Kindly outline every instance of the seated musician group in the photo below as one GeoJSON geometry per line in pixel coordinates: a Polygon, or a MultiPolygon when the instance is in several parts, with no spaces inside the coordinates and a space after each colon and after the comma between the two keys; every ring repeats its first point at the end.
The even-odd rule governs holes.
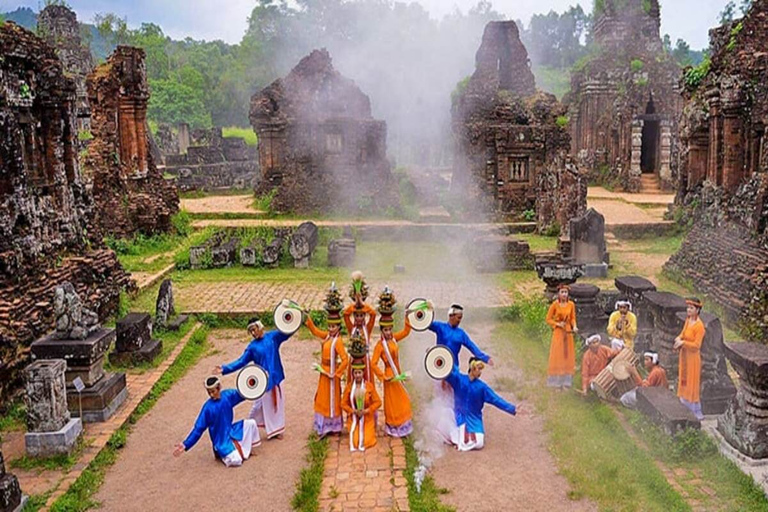
{"type": "MultiPolygon", "coordinates": [[[[401,366],[399,343],[410,334],[409,310],[405,310],[405,326],[400,332],[393,332],[396,301],[393,292],[387,286],[378,296],[378,311],[365,303],[368,296],[368,288],[361,273],[355,271],[349,295],[353,302],[345,309],[339,289],[332,283],[325,300],[328,329],[323,330],[316,326],[308,311],[304,311],[306,327],[320,342],[320,364],[313,365],[319,376],[314,402],[313,428],[319,437],[348,431],[350,451],[363,451],[377,445],[377,416],[383,404],[385,434],[394,437],[405,437],[413,432],[411,401],[405,383],[411,376],[401,366]],[[371,342],[378,312],[380,337],[375,343],[371,342]],[[348,344],[342,338],[342,320],[346,326],[349,337],[348,344]],[[377,388],[375,378],[382,382],[383,400],[377,388]]],[[[285,377],[280,352],[281,345],[293,335],[277,330],[266,332],[261,321],[255,318],[249,322],[247,329],[252,339],[238,360],[214,367],[214,373],[225,375],[239,370],[252,363],[261,367],[268,374],[266,392],[253,402],[248,419],[233,423],[233,409],[245,399],[234,389],[222,390],[219,376],[213,375],[204,381],[210,399],[204,404],[192,431],[186,440],[176,445],[173,455],[178,456],[192,448],[207,429],[212,442],[214,455],[228,467],[238,466],[251,455],[252,448],[261,445],[260,428],[265,429],[266,439],[281,439],[285,430],[285,398],[281,385],[285,377]]],[[[447,322],[432,321],[427,328],[436,334],[437,344],[446,346],[453,355],[454,367],[441,388],[449,394],[453,405],[444,438],[462,451],[481,449],[485,443],[482,409],[487,402],[515,416],[516,407],[502,399],[480,378],[486,363],[493,366],[493,360],[479,348],[460,326],[464,309],[456,303],[449,309],[447,322]],[[459,372],[459,351],[465,346],[473,354],[467,375],[459,372]]],[[[427,301],[423,307],[431,311],[434,307],[427,301]]]]}
{"type": "MultiPolygon", "coordinates": [[[[617,301],[615,310],[609,318],[607,333],[610,339],[610,347],[603,345],[601,334],[595,334],[586,338],[581,370],[582,382],[581,392],[585,394],[594,389],[595,381],[601,374],[622,351],[634,351],[634,339],[637,333],[637,318],[632,311],[632,305],[628,300],[617,301]]],[[[682,332],[675,340],[673,349],[678,352],[679,364],[677,394],[681,402],[693,412],[699,420],[703,418],[700,401],[701,357],[700,352],[705,333],[705,327],[699,316],[703,305],[698,298],[690,298],[686,300],[687,316],[682,332]]],[[[573,334],[578,332],[575,305],[569,298],[569,287],[563,284],[548,312],[547,322],[553,330],[547,382],[549,386],[562,389],[571,386],[575,368],[575,359],[573,334]]],[[[631,364],[627,366],[629,376],[637,387],[656,387],[669,388],[666,371],[661,365],[658,353],[650,351],[643,353],[644,368],[649,374],[643,379],[636,367],[631,364]]],[[[635,388],[616,397],[626,407],[635,407],[637,401],[635,388]]]]}

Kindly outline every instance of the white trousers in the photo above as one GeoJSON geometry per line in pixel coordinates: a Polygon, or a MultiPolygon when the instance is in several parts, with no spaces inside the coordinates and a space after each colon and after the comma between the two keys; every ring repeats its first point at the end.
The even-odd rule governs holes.
{"type": "Polygon", "coordinates": [[[611,349],[614,350],[620,350],[624,348],[625,348],[625,341],[619,338],[611,338],[611,349]]]}
{"type": "Polygon", "coordinates": [[[637,400],[636,389],[627,392],[621,396],[620,400],[623,405],[628,408],[632,409],[636,408],[637,400]]]}
{"type": "Polygon", "coordinates": [[[242,465],[243,461],[250,457],[253,447],[258,447],[261,443],[258,427],[255,420],[251,419],[246,419],[243,423],[243,439],[239,443],[242,454],[236,449],[221,460],[228,467],[238,467],[242,465]]]}
{"type": "Polygon", "coordinates": [[[451,443],[456,446],[458,450],[464,452],[474,450],[481,450],[484,446],[484,433],[466,433],[466,425],[463,424],[453,429],[451,433],[451,443]]]}
{"type": "Polygon", "coordinates": [[[254,402],[248,418],[255,419],[258,426],[266,429],[267,439],[283,434],[285,430],[285,400],[280,386],[276,386],[259,399],[254,402]]]}

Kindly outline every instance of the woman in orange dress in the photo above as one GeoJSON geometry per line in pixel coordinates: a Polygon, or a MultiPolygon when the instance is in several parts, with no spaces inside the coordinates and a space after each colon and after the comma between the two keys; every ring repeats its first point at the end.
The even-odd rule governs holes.
{"type": "Polygon", "coordinates": [[[312,334],[321,340],[321,365],[315,365],[315,369],[320,373],[314,404],[314,420],[313,427],[320,439],[330,433],[341,433],[343,428],[341,401],[342,395],[342,386],[341,379],[347,368],[349,360],[341,335],[341,310],[343,305],[338,291],[333,284],[326,298],[325,309],[328,315],[328,331],[321,330],[314,323],[310,315],[306,315],[306,324],[312,334]]]}
{"type": "Polygon", "coordinates": [[[699,420],[703,419],[700,398],[701,368],[701,348],[706,330],[702,321],[699,316],[703,305],[699,299],[695,298],[686,299],[687,307],[687,317],[682,332],[675,340],[673,348],[679,352],[678,396],[681,402],[693,412],[699,420]]]}
{"type": "Polygon", "coordinates": [[[379,312],[381,316],[379,322],[382,337],[375,346],[371,363],[373,372],[383,382],[385,422],[385,432],[392,437],[405,437],[411,434],[413,430],[411,402],[404,381],[404,375],[401,370],[399,358],[399,342],[410,334],[411,327],[406,313],[405,325],[402,331],[393,333],[395,303],[394,296],[386,287],[379,300],[379,312]],[[383,361],[384,369],[380,368],[379,361],[383,361]]]}
{"type": "Polygon", "coordinates": [[[575,354],[574,333],[578,332],[576,321],[576,312],[575,305],[569,298],[569,286],[561,285],[558,290],[557,298],[551,305],[547,313],[546,322],[553,330],[550,349],[547,378],[547,386],[563,389],[572,387],[573,382],[573,376],[575,372],[575,354]]]}
{"type": "Polygon", "coordinates": [[[364,380],[366,349],[362,340],[356,333],[352,340],[349,351],[353,358],[351,366],[353,378],[347,385],[342,400],[342,408],[347,414],[347,426],[349,434],[350,451],[363,451],[377,445],[375,412],[381,407],[381,400],[372,381],[364,380]]]}

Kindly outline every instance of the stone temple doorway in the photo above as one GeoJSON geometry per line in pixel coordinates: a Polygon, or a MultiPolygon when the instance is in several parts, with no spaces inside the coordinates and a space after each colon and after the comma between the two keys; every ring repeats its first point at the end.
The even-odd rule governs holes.
{"type": "Polygon", "coordinates": [[[646,107],[646,118],[643,124],[642,133],[641,160],[641,170],[643,174],[657,174],[659,169],[660,124],[659,120],[655,118],[655,107],[652,96],[646,107]]]}

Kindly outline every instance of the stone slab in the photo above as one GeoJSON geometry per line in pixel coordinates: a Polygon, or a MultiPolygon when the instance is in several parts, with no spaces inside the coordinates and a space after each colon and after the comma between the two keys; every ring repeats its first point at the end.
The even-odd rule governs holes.
{"type": "Polygon", "coordinates": [[[113,352],[109,354],[109,359],[112,364],[121,366],[137,364],[145,362],[151,362],[162,350],[162,341],[156,339],[148,341],[139,351],[119,352],[113,352]]]}
{"type": "Polygon", "coordinates": [[[595,264],[589,263],[591,264],[584,264],[584,277],[593,278],[603,278],[607,277],[608,273],[608,263],[595,264]]]}
{"type": "Polygon", "coordinates": [[[103,356],[88,366],[80,367],[68,365],[65,375],[66,384],[68,389],[73,389],[74,387],[73,383],[76,378],[81,378],[84,384],[89,387],[94,385],[104,377],[105,373],[104,368],[105,357],[103,356]]]}
{"type": "Polygon", "coordinates": [[[178,331],[184,323],[186,323],[189,319],[189,315],[184,314],[180,314],[168,322],[167,329],[171,331],[178,331]]]}
{"type": "Polygon", "coordinates": [[[38,359],[63,359],[67,361],[68,366],[81,367],[89,366],[105,355],[109,348],[116,338],[115,330],[111,329],[102,328],[92,333],[85,340],[60,340],[54,339],[53,335],[49,335],[33,343],[30,348],[33,355],[38,359]]]}
{"type": "Polygon", "coordinates": [[[59,430],[54,432],[27,432],[25,435],[25,446],[27,455],[34,457],[49,457],[64,454],[70,454],[75,448],[77,440],[83,431],[82,422],[80,418],[71,418],[69,422],[59,430]]]}
{"type": "Polygon", "coordinates": [[[151,340],[152,332],[152,321],[150,315],[145,313],[130,313],[116,323],[116,347],[118,352],[126,352],[137,351],[141,349],[143,345],[151,340]]]}
{"type": "Polygon", "coordinates": [[[742,342],[736,343],[725,343],[725,353],[728,359],[736,366],[740,366],[748,375],[759,375],[764,378],[768,378],[768,346],[763,344],[742,342]]]}
{"type": "Polygon", "coordinates": [[[614,283],[616,287],[620,292],[633,297],[637,297],[647,292],[658,290],[652,282],[645,278],[640,276],[621,276],[614,279],[614,283]]]}
{"type": "MultiPolygon", "coordinates": [[[[127,397],[126,381],[124,373],[109,374],[93,387],[85,389],[82,393],[83,421],[87,422],[103,422],[110,418],[127,397]]],[[[73,417],[79,417],[79,410],[78,393],[70,392],[67,397],[69,410],[73,417]]]]}
{"type": "Polygon", "coordinates": [[[701,429],[701,423],[690,410],[681,403],[678,397],[666,388],[652,387],[638,387],[637,392],[637,409],[671,436],[688,428],[701,429]]]}

